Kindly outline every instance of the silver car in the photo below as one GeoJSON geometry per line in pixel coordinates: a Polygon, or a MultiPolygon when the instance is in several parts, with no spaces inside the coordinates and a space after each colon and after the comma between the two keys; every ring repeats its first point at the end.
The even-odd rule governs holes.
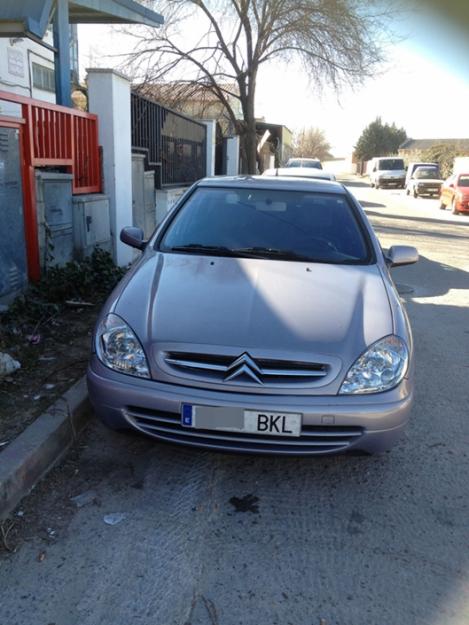
{"type": "Polygon", "coordinates": [[[347,451],[380,452],[388,449],[400,438],[410,414],[413,392],[413,345],[408,319],[390,275],[390,267],[412,263],[418,258],[415,248],[394,245],[384,254],[363,210],[343,185],[335,182],[276,177],[240,177],[205,178],[191,187],[147,242],[138,228],[124,228],[120,239],[144,252],[106,302],[97,324],[88,374],[89,395],[98,416],[113,429],[133,428],[163,441],[217,450],[288,455],[318,455],[347,451]]]}

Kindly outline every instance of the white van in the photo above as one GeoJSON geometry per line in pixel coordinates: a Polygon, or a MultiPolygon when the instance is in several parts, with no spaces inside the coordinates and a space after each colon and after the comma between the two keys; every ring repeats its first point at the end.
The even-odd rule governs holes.
{"type": "Polygon", "coordinates": [[[367,167],[367,173],[369,177],[371,186],[378,188],[388,186],[395,186],[399,188],[404,188],[405,186],[406,171],[403,159],[398,157],[376,157],[370,160],[367,167]]]}

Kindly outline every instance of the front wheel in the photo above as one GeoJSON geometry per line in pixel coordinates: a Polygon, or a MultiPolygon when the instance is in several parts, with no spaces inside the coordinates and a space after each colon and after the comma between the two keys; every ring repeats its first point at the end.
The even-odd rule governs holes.
{"type": "Polygon", "coordinates": [[[418,194],[417,190],[414,188],[413,192],[413,196],[414,198],[418,198],[419,197],[418,194]]]}
{"type": "Polygon", "coordinates": [[[456,200],[457,199],[453,198],[452,203],[452,214],[457,215],[459,214],[459,212],[456,207],[456,200]]]}
{"type": "Polygon", "coordinates": [[[406,191],[406,195],[409,196],[410,194],[410,190],[407,186],[406,191]]]}
{"type": "Polygon", "coordinates": [[[446,205],[442,202],[440,202],[439,210],[440,208],[440,210],[444,210],[446,209],[446,205]]]}

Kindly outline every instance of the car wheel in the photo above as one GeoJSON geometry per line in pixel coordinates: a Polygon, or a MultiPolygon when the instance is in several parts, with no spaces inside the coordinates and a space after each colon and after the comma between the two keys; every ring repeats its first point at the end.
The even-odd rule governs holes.
{"type": "Polygon", "coordinates": [[[418,198],[419,197],[416,189],[414,188],[413,192],[413,196],[414,198],[418,198]]]}
{"type": "Polygon", "coordinates": [[[409,196],[410,194],[410,190],[408,186],[406,189],[406,195],[409,196]]]}
{"type": "Polygon", "coordinates": [[[374,188],[375,186],[375,185],[372,181],[370,184],[371,188],[374,188]]]}
{"type": "Polygon", "coordinates": [[[375,188],[378,189],[380,188],[380,186],[378,182],[375,183],[375,188]]]}
{"type": "Polygon", "coordinates": [[[440,204],[439,208],[440,210],[444,210],[446,209],[446,205],[440,200],[440,204]]]}
{"type": "Polygon", "coordinates": [[[459,214],[459,212],[456,207],[456,200],[457,199],[453,198],[452,203],[452,214],[457,215],[459,214]]]}

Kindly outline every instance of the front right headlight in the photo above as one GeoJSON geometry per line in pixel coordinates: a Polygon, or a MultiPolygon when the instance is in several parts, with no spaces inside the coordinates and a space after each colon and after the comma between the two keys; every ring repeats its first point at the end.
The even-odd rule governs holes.
{"type": "Polygon", "coordinates": [[[403,339],[395,335],[390,335],[376,342],[361,355],[350,368],[340,389],[339,394],[353,394],[374,393],[389,390],[398,385],[402,380],[407,372],[409,359],[408,349],[403,339]]]}
{"type": "Polygon", "coordinates": [[[108,367],[118,372],[139,377],[150,378],[150,373],[146,357],[143,349],[137,337],[133,331],[123,319],[114,313],[110,313],[101,321],[96,332],[95,343],[97,356],[102,363],[108,367]]]}

